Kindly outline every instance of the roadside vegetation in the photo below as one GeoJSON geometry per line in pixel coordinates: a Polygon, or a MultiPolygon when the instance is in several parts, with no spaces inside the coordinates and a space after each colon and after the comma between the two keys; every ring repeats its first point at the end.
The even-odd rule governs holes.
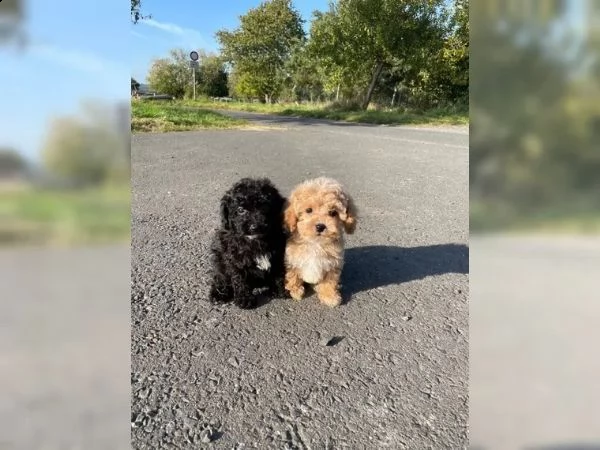
{"type": "Polygon", "coordinates": [[[157,132],[186,131],[215,128],[222,129],[238,128],[246,124],[246,121],[231,118],[213,111],[177,102],[163,101],[132,100],[131,132],[157,132]]]}
{"type": "Polygon", "coordinates": [[[212,110],[225,110],[244,111],[275,115],[322,119],[360,123],[395,125],[409,124],[414,125],[424,124],[429,125],[468,125],[468,108],[464,106],[452,106],[433,108],[425,110],[420,110],[416,108],[406,108],[372,107],[367,110],[363,110],[357,105],[333,102],[323,103],[276,103],[268,104],[257,102],[248,102],[238,101],[226,102],[209,99],[201,99],[196,101],[188,100],[184,101],[184,105],[195,106],[212,110]]]}
{"type": "Polygon", "coordinates": [[[130,239],[130,133],[127,126],[129,111],[128,105],[103,105],[98,102],[83,104],[82,111],[72,116],[56,117],[51,121],[38,159],[30,160],[12,148],[0,147],[0,247],[10,247],[18,245],[43,246],[60,246],[91,245],[111,243],[127,243],[130,239]]]}
{"type": "MultiPolygon", "coordinates": [[[[468,123],[469,68],[469,47],[468,1],[418,0],[389,0],[379,1],[339,0],[322,11],[315,11],[310,18],[302,18],[291,0],[270,0],[246,11],[235,29],[221,29],[216,35],[221,50],[217,55],[197,48],[200,58],[194,81],[190,83],[189,50],[174,48],[166,55],[153,61],[146,77],[149,90],[178,99],[173,109],[153,107],[155,112],[143,111],[139,105],[134,106],[135,130],[185,129],[200,119],[184,113],[181,105],[197,107],[196,114],[206,116],[210,126],[227,122],[208,115],[207,110],[227,109],[293,116],[378,124],[439,124],[464,125],[468,123]],[[160,114],[159,109],[172,112],[173,117],[160,114]]],[[[132,78],[132,91],[137,91],[142,84],[132,78]]]]}
{"type": "Polygon", "coordinates": [[[108,188],[90,188],[82,190],[43,190],[30,188],[0,192],[0,246],[24,245],[48,245],[55,246],[125,242],[130,241],[130,192],[127,186],[108,188]]]}

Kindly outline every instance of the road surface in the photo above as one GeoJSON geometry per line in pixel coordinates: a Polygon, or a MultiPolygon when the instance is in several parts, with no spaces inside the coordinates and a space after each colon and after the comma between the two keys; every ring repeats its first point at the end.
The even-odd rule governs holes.
{"type": "Polygon", "coordinates": [[[250,115],[256,126],[248,130],[133,135],[132,144],[132,444],[134,448],[186,447],[323,449],[328,448],[465,448],[467,444],[468,368],[468,137],[466,130],[441,130],[357,125],[273,117],[266,120],[250,115]],[[361,217],[356,234],[349,237],[342,291],[348,302],[335,310],[321,306],[313,295],[298,303],[280,298],[250,312],[228,306],[214,307],[206,302],[209,264],[209,240],[218,224],[219,200],[226,188],[243,176],[269,176],[286,196],[297,182],[324,174],[341,180],[355,198],[361,217]]]}
{"type": "Polygon", "coordinates": [[[0,389],[0,450],[42,450],[75,449],[96,450],[129,448],[130,368],[130,327],[129,288],[130,252],[127,246],[70,249],[0,249],[0,389]]]}
{"type": "MultiPolygon", "coordinates": [[[[471,239],[470,352],[470,440],[472,449],[598,450],[600,438],[595,399],[599,398],[597,343],[600,339],[597,323],[600,319],[596,278],[600,248],[599,238],[497,237],[475,237],[471,239]]],[[[4,295],[0,307],[0,383],[3,400],[0,405],[0,448],[25,450],[73,448],[98,449],[130,449],[130,381],[129,249],[118,247],[78,249],[17,249],[0,251],[0,276],[4,295]]],[[[136,447],[149,446],[150,437],[133,441],[136,447]]],[[[227,449],[222,440],[207,445],[227,449]]]]}
{"type": "Polygon", "coordinates": [[[589,236],[472,236],[470,250],[470,377],[469,381],[470,403],[470,442],[473,449],[498,450],[600,450],[600,416],[597,409],[600,396],[600,359],[597,352],[600,339],[600,298],[598,291],[600,260],[600,238],[589,236]]]}
{"type": "Polygon", "coordinates": [[[130,448],[130,431],[134,448],[217,448],[460,448],[466,446],[467,332],[470,337],[470,437],[472,449],[591,450],[600,448],[597,402],[599,390],[597,271],[600,242],[597,238],[509,237],[475,236],[470,243],[471,266],[470,325],[467,329],[466,180],[466,137],[459,132],[331,125],[290,120],[248,130],[134,137],[133,284],[127,246],[74,249],[4,249],[0,251],[0,387],[0,449],[130,448]],[[303,177],[322,173],[337,176],[351,187],[364,215],[358,233],[350,238],[344,291],[351,301],[334,311],[321,307],[313,297],[297,304],[281,298],[251,313],[206,305],[207,243],[217,222],[217,201],[223,190],[243,174],[270,175],[284,192],[303,177]],[[129,287],[133,292],[130,316],[129,287]],[[130,319],[132,331],[130,374],[130,319]]]}

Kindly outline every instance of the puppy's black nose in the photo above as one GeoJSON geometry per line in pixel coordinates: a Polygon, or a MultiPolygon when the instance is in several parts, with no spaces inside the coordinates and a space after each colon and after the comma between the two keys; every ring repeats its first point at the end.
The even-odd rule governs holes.
{"type": "Polygon", "coordinates": [[[321,223],[319,223],[315,225],[317,232],[321,233],[322,232],[326,229],[326,225],[321,223]]]}

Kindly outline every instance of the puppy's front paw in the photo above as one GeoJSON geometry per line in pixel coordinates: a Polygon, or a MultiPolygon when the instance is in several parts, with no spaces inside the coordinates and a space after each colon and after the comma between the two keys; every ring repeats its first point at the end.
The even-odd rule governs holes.
{"type": "Polygon", "coordinates": [[[234,299],[234,303],[239,307],[243,309],[251,309],[256,307],[258,302],[257,303],[257,298],[253,295],[248,295],[246,296],[238,297],[234,299]]]}
{"type": "Polygon", "coordinates": [[[279,298],[283,298],[286,297],[287,293],[284,283],[283,277],[278,279],[276,279],[271,287],[271,294],[279,298]]]}
{"type": "Polygon", "coordinates": [[[288,289],[290,295],[294,300],[298,301],[302,299],[305,291],[304,286],[295,286],[293,287],[288,289]]]}
{"type": "Polygon", "coordinates": [[[230,288],[225,284],[221,282],[213,282],[210,289],[209,296],[209,300],[213,303],[223,303],[227,302],[231,299],[232,293],[230,288]]]}
{"type": "Polygon", "coordinates": [[[331,307],[335,307],[341,304],[342,300],[339,288],[339,275],[335,274],[328,274],[323,281],[315,286],[315,288],[319,301],[324,304],[331,307]]]}
{"type": "Polygon", "coordinates": [[[336,307],[340,305],[342,300],[342,298],[339,292],[332,292],[334,293],[330,293],[318,295],[320,302],[330,307],[336,307]]]}

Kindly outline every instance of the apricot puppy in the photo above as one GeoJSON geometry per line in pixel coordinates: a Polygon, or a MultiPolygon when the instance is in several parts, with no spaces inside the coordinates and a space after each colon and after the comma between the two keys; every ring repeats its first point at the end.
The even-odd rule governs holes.
{"type": "Polygon", "coordinates": [[[339,290],[339,283],[344,261],[344,233],[353,234],[357,223],[357,210],[351,197],[337,180],[321,177],[306,181],[295,187],[288,200],[284,214],[284,222],[290,233],[285,249],[285,288],[294,300],[300,300],[304,295],[304,282],[314,285],[318,298],[323,304],[333,307],[338,306],[342,299],[339,290]]]}

